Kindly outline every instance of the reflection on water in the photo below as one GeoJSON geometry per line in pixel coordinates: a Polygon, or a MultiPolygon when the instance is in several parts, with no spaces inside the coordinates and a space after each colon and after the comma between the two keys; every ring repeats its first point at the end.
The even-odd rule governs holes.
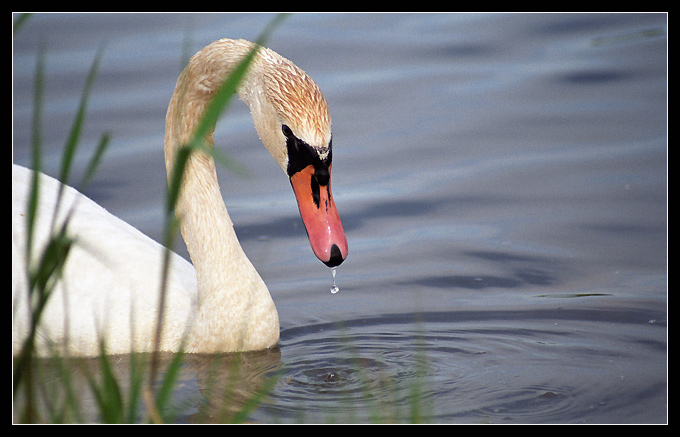
{"type": "Polygon", "coordinates": [[[240,416],[256,406],[252,401],[270,392],[272,383],[276,381],[275,372],[281,367],[280,350],[276,347],[268,350],[237,354],[229,354],[214,356],[187,355],[180,376],[180,385],[186,388],[185,394],[178,396],[178,404],[187,407],[181,409],[182,419],[192,423],[219,423],[244,421],[248,416],[240,416]],[[195,408],[195,413],[186,415],[186,411],[192,411],[195,408]]]}
{"type": "MultiPolygon", "coordinates": [[[[329,271],[312,256],[286,178],[260,145],[244,105],[235,104],[218,126],[215,142],[250,171],[245,179],[219,171],[220,184],[243,247],[269,286],[279,311],[282,328],[280,347],[264,354],[238,354],[239,367],[228,357],[187,357],[175,396],[181,422],[228,421],[248,397],[275,381],[261,407],[247,414],[255,422],[326,422],[409,421],[413,415],[435,422],[512,423],[666,422],[667,402],[667,230],[667,24],[665,15],[653,14],[319,14],[293,15],[276,31],[269,45],[305,69],[320,84],[333,113],[334,195],[352,250],[337,273],[338,294],[329,293],[329,271]]],[[[153,238],[160,238],[165,177],[162,149],[165,110],[177,76],[186,34],[192,52],[220,37],[254,38],[270,17],[266,15],[63,15],[37,15],[14,41],[13,160],[29,163],[32,81],[38,37],[48,35],[45,118],[45,168],[52,174],[58,172],[60,151],[90,63],[102,40],[106,49],[87,115],[84,156],[105,129],[113,133],[112,147],[88,195],[153,238]]]]}
{"type": "MultiPolygon", "coordinates": [[[[149,411],[146,398],[143,393],[147,390],[152,358],[151,354],[139,354],[110,356],[105,365],[99,358],[74,359],[41,359],[35,364],[40,382],[36,408],[43,419],[67,414],[65,421],[92,423],[103,421],[126,421],[101,416],[100,402],[108,400],[114,405],[117,396],[127,404],[137,403],[138,409],[134,422],[154,421],[153,416],[149,411]],[[119,386],[113,390],[106,382],[104,368],[110,368],[119,386]],[[73,393],[79,399],[76,417],[70,417],[73,412],[72,408],[61,405],[64,399],[68,406],[73,393]],[[94,395],[92,386],[98,387],[99,395],[94,395]]],[[[169,409],[163,417],[176,417],[178,422],[207,423],[242,422],[248,416],[241,416],[252,408],[254,399],[271,390],[272,375],[281,365],[279,348],[272,348],[267,350],[240,354],[206,355],[184,355],[172,396],[169,409]]],[[[158,372],[153,389],[157,395],[160,391],[168,372],[176,357],[170,353],[160,353],[157,363],[158,372]]],[[[25,393],[20,390],[17,403],[23,402],[25,393]]]]}

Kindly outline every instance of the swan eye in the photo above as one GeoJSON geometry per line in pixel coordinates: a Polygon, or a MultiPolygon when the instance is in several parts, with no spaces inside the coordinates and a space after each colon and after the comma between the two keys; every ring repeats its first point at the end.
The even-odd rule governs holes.
{"type": "Polygon", "coordinates": [[[294,136],[291,130],[286,124],[282,125],[282,131],[284,135],[287,139],[293,138],[294,136]]]}

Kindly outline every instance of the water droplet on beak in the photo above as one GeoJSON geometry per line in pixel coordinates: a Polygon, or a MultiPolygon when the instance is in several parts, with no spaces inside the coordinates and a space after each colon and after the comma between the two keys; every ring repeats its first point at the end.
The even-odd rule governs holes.
{"type": "Polygon", "coordinates": [[[339,292],[339,288],[336,284],[336,269],[335,266],[332,270],[333,283],[330,289],[331,293],[334,294],[338,293],[339,292]]]}

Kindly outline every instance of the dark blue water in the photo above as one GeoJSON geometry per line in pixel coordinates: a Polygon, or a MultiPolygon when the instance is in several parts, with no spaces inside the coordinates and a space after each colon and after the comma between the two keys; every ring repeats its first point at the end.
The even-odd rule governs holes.
{"type": "MultiPolygon", "coordinates": [[[[246,179],[220,171],[221,188],[243,246],[269,286],[281,316],[282,334],[279,350],[242,358],[248,371],[239,390],[252,394],[277,370],[278,380],[264,404],[248,416],[254,422],[327,422],[408,421],[416,405],[428,421],[448,423],[654,423],[667,422],[667,15],[657,14],[302,14],[289,17],[274,33],[268,45],[307,71],[324,91],[333,115],[333,191],[350,243],[350,256],[337,272],[338,294],[330,294],[331,272],[311,254],[287,180],[260,144],[245,106],[236,101],[218,127],[215,142],[250,171],[246,179]]],[[[80,171],[102,131],[111,131],[114,140],[88,195],[153,238],[160,238],[165,174],[162,152],[165,110],[185,56],[222,37],[255,39],[271,15],[109,15],[35,15],[13,42],[13,160],[26,165],[29,159],[32,80],[39,40],[45,43],[47,74],[45,113],[46,171],[53,175],[91,62],[102,44],[104,53],[89,107],[80,171]]],[[[177,396],[186,409],[180,421],[219,421],[222,405],[205,404],[203,363],[196,358],[187,364],[177,396]]]]}

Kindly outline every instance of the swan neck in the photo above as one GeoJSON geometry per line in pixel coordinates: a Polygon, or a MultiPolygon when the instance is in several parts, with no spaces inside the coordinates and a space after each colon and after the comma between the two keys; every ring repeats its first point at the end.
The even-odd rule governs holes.
{"type": "MultiPolygon", "coordinates": [[[[238,277],[248,276],[259,277],[245,255],[238,241],[220,191],[214,161],[210,155],[200,150],[194,150],[187,161],[175,210],[180,224],[180,229],[197,274],[199,293],[199,302],[223,291],[233,289],[233,281],[238,277]]],[[[165,156],[167,175],[170,180],[178,151],[190,141],[220,82],[231,70],[237,61],[236,54],[215,56],[213,51],[205,49],[195,55],[180,75],[166,115],[165,156]]],[[[214,126],[211,126],[204,139],[206,145],[212,149],[214,126]]]]}

